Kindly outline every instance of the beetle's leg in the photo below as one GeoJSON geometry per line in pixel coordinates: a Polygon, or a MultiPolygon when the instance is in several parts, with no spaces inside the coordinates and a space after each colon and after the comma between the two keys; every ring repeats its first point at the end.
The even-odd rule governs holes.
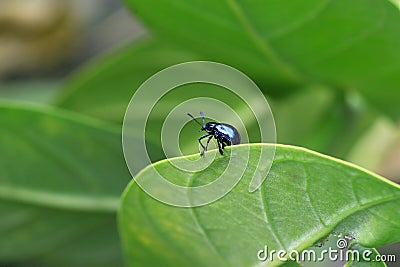
{"type": "Polygon", "coordinates": [[[221,141],[222,147],[223,150],[225,147],[230,145],[230,140],[223,140],[225,141],[221,141]]]}
{"type": "Polygon", "coordinates": [[[230,145],[229,142],[223,141],[221,141],[222,150],[224,150],[225,147],[230,145]]]}
{"type": "Polygon", "coordinates": [[[205,134],[199,137],[198,140],[199,143],[203,149],[203,151],[201,153],[202,156],[204,154],[204,150],[206,149],[202,143],[201,140],[205,138],[206,137],[210,136],[210,134],[206,133],[208,134],[205,134]]]}
{"type": "Polygon", "coordinates": [[[205,149],[204,145],[202,144],[201,140],[208,136],[210,136],[210,134],[206,133],[208,134],[205,134],[199,137],[198,140],[202,148],[205,149]]]}
{"type": "Polygon", "coordinates": [[[201,153],[201,156],[204,156],[205,151],[207,151],[209,143],[213,137],[212,134],[208,139],[205,147],[201,153]]]}
{"type": "Polygon", "coordinates": [[[220,141],[217,139],[217,142],[220,154],[223,155],[223,151],[221,147],[220,141]]]}

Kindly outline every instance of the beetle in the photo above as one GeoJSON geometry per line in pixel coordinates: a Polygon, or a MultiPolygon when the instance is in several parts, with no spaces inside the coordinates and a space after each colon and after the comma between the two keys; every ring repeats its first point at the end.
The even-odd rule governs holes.
{"type": "Polygon", "coordinates": [[[203,156],[208,147],[209,143],[213,137],[216,139],[218,146],[219,152],[222,156],[224,147],[233,145],[240,144],[240,136],[236,128],[231,125],[225,123],[209,122],[205,123],[204,114],[203,112],[200,112],[203,124],[198,121],[189,113],[187,113],[193,120],[201,126],[201,131],[205,131],[206,133],[198,138],[198,141],[203,149],[200,155],[203,156]],[[201,141],[201,140],[205,138],[208,137],[205,147],[201,141]]]}

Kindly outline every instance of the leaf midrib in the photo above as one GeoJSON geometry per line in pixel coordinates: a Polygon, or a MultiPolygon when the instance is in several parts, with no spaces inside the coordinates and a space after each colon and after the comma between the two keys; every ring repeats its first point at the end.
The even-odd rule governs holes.
{"type": "Polygon", "coordinates": [[[277,53],[266,40],[263,40],[259,35],[251,23],[247,18],[239,4],[234,0],[225,0],[228,6],[247,32],[249,36],[254,43],[259,49],[266,58],[274,62],[284,74],[298,82],[303,82],[306,78],[302,75],[290,65],[285,62],[277,53]]]}
{"type": "MultiPolygon", "coordinates": [[[[189,208],[192,218],[199,230],[207,244],[213,252],[219,256],[221,260],[227,264],[227,266],[232,266],[232,265],[223,255],[213,243],[208,234],[207,233],[206,229],[202,226],[198,217],[198,214],[196,213],[196,209],[192,207],[189,208]]],[[[189,178],[187,186],[193,186],[194,180],[195,175],[191,175],[190,180],[189,178]]]]}
{"type": "Polygon", "coordinates": [[[112,213],[116,213],[119,207],[120,201],[119,197],[97,196],[90,196],[74,194],[68,194],[57,192],[54,193],[37,190],[18,188],[7,186],[0,186],[0,199],[8,201],[22,202],[23,203],[48,207],[68,210],[101,212],[112,213]]]}

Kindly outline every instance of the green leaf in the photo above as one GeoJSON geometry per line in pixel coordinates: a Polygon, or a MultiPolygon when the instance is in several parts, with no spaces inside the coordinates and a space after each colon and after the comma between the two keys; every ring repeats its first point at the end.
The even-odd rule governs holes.
{"type": "Polygon", "coordinates": [[[400,81],[400,26],[400,13],[397,7],[387,0],[358,0],[350,2],[346,0],[304,0],[283,1],[270,0],[264,1],[237,0],[217,1],[209,0],[179,1],[163,0],[150,2],[146,0],[125,0],[126,4],[157,34],[162,38],[174,41],[185,49],[197,52],[211,60],[219,61],[237,68],[249,75],[269,94],[281,89],[296,88],[292,85],[320,83],[348,90],[359,90],[368,101],[396,119],[400,117],[400,109],[397,108],[400,95],[398,88],[400,81]]]}
{"type": "Polygon", "coordinates": [[[0,170],[0,264],[28,262],[30,266],[35,262],[51,266],[122,266],[122,258],[115,216],[118,208],[120,195],[130,179],[122,154],[120,130],[109,125],[90,119],[54,109],[35,106],[26,106],[2,103],[0,107],[0,149],[1,153],[0,170]]]}
{"type": "Polygon", "coordinates": [[[343,95],[337,94],[329,88],[318,86],[308,86],[285,98],[279,99],[274,99],[271,103],[277,130],[278,142],[279,143],[301,146],[323,153],[335,156],[341,158],[346,158],[356,142],[373,124],[377,117],[377,112],[375,112],[367,106],[357,102],[358,98],[354,96],[343,95]]]}
{"type": "Polygon", "coordinates": [[[18,101],[32,103],[50,103],[53,99],[56,94],[57,90],[59,86],[59,82],[44,80],[38,80],[40,81],[16,82],[10,82],[0,83],[0,99],[18,101]]]}
{"type": "MultiPolygon", "coordinates": [[[[184,52],[169,44],[150,39],[138,44],[132,45],[102,59],[96,61],[77,74],[65,87],[58,100],[58,106],[106,120],[121,123],[126,109],[130,99],[137,89],[142,83],[160,70],[183,61],[197,59],[193,53],[184,52]]],[[[144,98],[140,105],[154,105],[151,114],[142,114],[144,118],[149,115],[146,127],[146,135],[155,145],[157,155],[161,154],[161,129],[168,114],[175,108],[187,100],[199,97],[209,97],[230,105],[243,119],[245,125],[249,127],[250,137],[251,142],[259,142],[255,136],[259,136],[260,131],[252,113],[250,109],[243,100],[233,93],[226,90],[219,86],[205,83],[194,83],[180,86],[165,95],[156,103],[144,98]],[[250,120],[252,125],[247,124],[250,120]]],[[[184,154],[193,154],[199,150],[198,142],[192,138],[198,135],[198,127],[191,124],[184,128],[180,133],[179,141],[184,154]]],[[[183,117],[188,118],[186,113],[190,112],[196,115],[201,109],[194,108],[181,113],[179,119],[183,117]]],[[[155,161],[161,158],[155,158],[150,152],[150,157],[155,161]]],[[[182,154],[178,150],[175,156],[182,154]]],[[[171,120],[177,120],[174,116],[171,120]]]]}
{"type": "Polygon", "coordinates": [[[120,123],[122,122],[125,111],[131,97],[142,83],[156,73],[161,70],[172,65],[188,61],[199,59],[195,54],[177,49],[176,47],[165,42],[147,38],[94,61],[74,75],[68,80],[59,96],[57,96],[56,104],[61,107],[99,118],[120,123]]]}
{"type": "MultiPolygon", "coordinates": [[[[399,221],[400,187],[385,179],[354,165],[301,148],[282,145],[276,145],[276,155],[270,172],[261,188],[253,193],[248,193],[248,186],[257,163],[261,148],[268,144],[251,144],[249,162],[242,179],[235,188],[221,199],[209,205],[195,208],[181,208],[169,206],[155,200],[142,191],[133,180],[124,192],[119,213],[119,225],[128,265],[129,266],[254,266],[259,263],[256,253],[266,245],[271,249],[297,250],[301,251],[313,245],[333,231],[354,236],[357,243],[369,247],[373,247],[400,241],[399,221]]],[[[225,168],[231,158],[226,156],[217,157],[210,166],[199,172],[194,173],[181,171],[174,166],[186,160],[199,158],[199,154],[190,156],[172,159],[173,165],[164,160],[146,168],[137,175],[136,179],[151,179],[152,168],[170,181],[180,185],[197,186],[214,180],[225,168]]],[[[232,158],[235,162],[247,161],[246,154],[247,145],[239,145],[228,149],[237,150],[236,158],[232,158]]],[[[282,264],[275,261],[273,265],[282,264]]],[[[211,151],[205,155],[210,156],[211,151]]]]}

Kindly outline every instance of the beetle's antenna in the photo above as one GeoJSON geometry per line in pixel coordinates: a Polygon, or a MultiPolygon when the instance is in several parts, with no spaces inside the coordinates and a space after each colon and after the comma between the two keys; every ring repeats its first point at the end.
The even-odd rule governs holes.
{"type": "Polygon", "coordinates": [[[200,113],[200,114],[202,118],[203,124],[205,124],[204,114],[201,110],[200,113]]]}
{"type": "MultiPolygon", "coordinates": [[[[201,126],[203,126],[201,123],[196,120],[196,118],[195,118],[189,113],[186,114],[189,116],[197,123],[201,126]]],[[[204,119],[203,118],[203,120],[204,120],[204,119]]]]}

